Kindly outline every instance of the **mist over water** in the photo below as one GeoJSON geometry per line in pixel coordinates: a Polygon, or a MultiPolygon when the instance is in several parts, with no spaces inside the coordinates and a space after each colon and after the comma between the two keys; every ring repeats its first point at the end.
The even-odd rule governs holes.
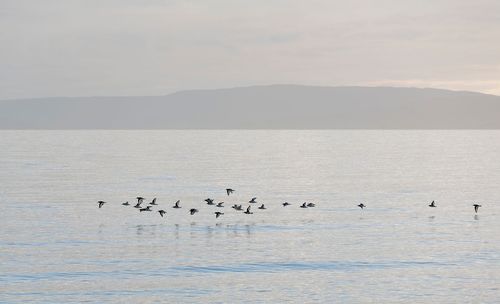
{"type": "Polygon", "coordinates": [[[99,303],[141,302],[202,303],[303,303],[318,302],[367,303],[398,302],[421,303],[498,303],[500,299],[500,190],[500,131],[260,131],[0,131],[0,302],[68,303],[85,301],[99,303]],[[131,206],[121,206],[124,201],[135,203],[135,196],[144,196],[147,203],[157,196],[158,208],[168,211],[163,219],[157,212],[139,212],[131,206]],[[229,208],[234,203],[245,205],[254,196],[269,209],[263,211],[252,206],[253,215],[246,215],[229,208]],[[223,209],[205,204],[207,196],[226,203],[223,209]],[[300,209],[303,201],[316,203],[316,208],[300,209]],[[474,202],[483,205],[476,216],[472,206],[474,202]],[[224,191],[229,186],[237,191],[228,197],[224,191]],[[192,217],[187,212],[195,207],[201,211],[192,217]],[[225,215],[215,220],[214,211],[223,211],[225,215]],[[180,198],[182,209],[170,208],[180,198]],[[108,202],[100,209],[96,206],[99,199],[108,202]],[[360,202],[368,206],[363,211],[356,207],[360,202]],[[434,199],[438,208],[426,207],[434,199]],[[280,205],[286,201],[293,204],[285,208],[280,205]]]}

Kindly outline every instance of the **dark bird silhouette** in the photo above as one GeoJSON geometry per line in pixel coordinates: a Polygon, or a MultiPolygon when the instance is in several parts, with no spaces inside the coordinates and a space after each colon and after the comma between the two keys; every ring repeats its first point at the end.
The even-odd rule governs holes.
{"type": "Polygon", "coordinates": [[[137,204],[133,207],[137,208],[141,208],[140,206],[142,203],[144,199],[143,197],[137,197],[137,204]]]}
{"type": "Polygon", "coordinates": [[[266,208],[263,203],[259,208],[258,206],[258,209],[265,210],[266,208]]]}
{"type": "Polygon", "coordinates": [[[206,201],[204,202],[207,202],[207,205],[214,205],[213,199],[208,198],[204,200],[206,201]]]}
{"type": "Polygon", "coordinates": [[[107,202],[102,201],[98,201],[98,207],[100,208],[107,202]]]}
{"type": "Polygon", "coordinates": [[[130,205],[128,201],[124,203],[121,204],[125,206],[126,206],[130,205]]]}
{"type": "Polygon", "coordinates": [[[156,202],[156,198],[154,198],[150,203],[150,205],[157,205],[156,202]]]}
{"type": "Polygon", "coordinates": [[[479,207],[483,207],[481,205],[477,204],[473,204],[475,212],[476,214],[478,211],[479,207]]]}
{"type": "Polygon", "coordinates": [[[236,209],[234,210],[241,211],[242,209],[242,205],[239,205],[235,204],[230,208],[236,209]]]}
{"type": "Polygon", "coordinates": [[[193,209],[189,209],[191,210],[189,211],[191,215],[193,215],[198,212],[198,209],[192,208],[193,209]]]}
{"type": "Polygon", "coordinates": [[[429,206],[428,204],[429,207],[436,207],[434,199],[429,206]]]}
{"type": "Polygon", "coordinates": [[[139,209],[140,212],[147,211],[153,211],[149,208],[151,208],[151,206],[147,206],[147,207],[139,209]]]}
{"type": "Polygon", "coordinates": [[[254,213],[250,212],[251,206],[248,206],[248,207],[244,213],[247,214],[252,214],[254,213]]]}
{"type": "Polygon", "coordinates": [[[248,202],[251,203],[257,203],[256,199],[258,198],[254,197],[248,202]]]}
{"type": "Polygon", "coordinates": [[[162,218],[164,215],[165,213],[166,215],[166,211],[162,210],[158,210],[158,212],[162,218]]]}
{"type": "Polygon", "coordinates": [[[215,214],[216,218],[217,218],[222,215],[224,215],[224,213],[220,212],[215,212],[215,214]]]}
{"type": "Polygon", "coordinates": [[[313,203],[309,203],[308,202],[307,207],[314,207],[317,206],[313,203]]]}
{"type": "Polygon", "coordinates": [[[220,202],[215,206],[218,207],[225,207],[223,206],[224,202],[220,202]]]}
{"type": "Polygon", "coordinates": [[[182,208],[178,205],[180,204],[180,200],[176,201],[173,207],[174,208],[179,209],[177,208],[182,208]]]}
{"type": "Polygon", "coordinates": [[[282,205],[284,206],[282,207],[285,207],[291,205],[290,203],[286,202],[285,201],[282,205]]]}
{"type": "Polygon", "coordinates": [[[362,209],[367,206],[362,203],[356,206],[360,207],[362,209]]]}
{"type": "Polygon", "coordinates": [[[302,208],[308,208],[307,205],[307,203],[305,202],[299,207],[302,208]]]}
{"type": "Polygon", "coordinates": [[[226,191],[228,196],[236,190],[230,189],[232,188],[227,188],[226,191]]]}

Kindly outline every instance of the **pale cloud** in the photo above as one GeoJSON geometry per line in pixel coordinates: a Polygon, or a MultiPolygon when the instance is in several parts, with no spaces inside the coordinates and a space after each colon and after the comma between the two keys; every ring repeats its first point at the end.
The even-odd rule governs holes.
{"type": "Polygon", "coordinates": [[[184,89],[229,87],[243,85],[282,83],[329,85],[402,85],[451,88],[499,94],[500,21],[498,16],[500,1],[432,0],[364,0],[342,1],[316,0],[305,1],[293,0],[185,0],[181,1],[155,0],[0,0],[0,98],[55,96],[118,95],[157,95],[184,89]]]}

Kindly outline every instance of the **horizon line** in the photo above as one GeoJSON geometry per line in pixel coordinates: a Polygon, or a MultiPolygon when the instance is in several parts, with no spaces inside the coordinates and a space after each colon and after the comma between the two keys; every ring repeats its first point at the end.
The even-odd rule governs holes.
{"type": "Polygon", "coordinates": [[[275,84],[253,85],[246,85],[230,87],[212,88],[184,89],[165,94],[157,95],[93,95],[71,96],[57,96],[35,97],[14,98],[0,99],[0,102],[7,101],[14,101],[42,99],[58,99],[97,98],[104,98],[115,97],[122,98],[153,97],[166,97],[181,93],[189,92],[218,91],[238,89],[265,87],[276,87],[280,86],[285,87],[299,87],[322,88],[352,88],[385,89],[406,89],[429,90],[444,91],[460,93],[477,94],[496,97],[500,97],[500,95],[496,95],[491,93],[487,93],[476,91],[462,90],[442,88],[430,87],[404,86],[383,86],[361,85],[342,85],[336,86],[321,85],[287,84],[285,83],[281,84],[277,83],[275,84]]]}

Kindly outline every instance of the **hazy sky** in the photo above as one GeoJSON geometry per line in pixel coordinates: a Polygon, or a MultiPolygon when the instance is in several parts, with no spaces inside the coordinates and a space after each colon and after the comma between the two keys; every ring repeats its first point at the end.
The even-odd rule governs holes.
{"type": "Polygon", "coordinates": [[[301,0],[19,0],[0,0],[0,99],[29,97],[117,95],[158,95],[184,89],[229,87],[247,85],[286,83],[321,85],[377,85],[434,87],[478,91],[500,95],[500,0],[301,0]]]}

